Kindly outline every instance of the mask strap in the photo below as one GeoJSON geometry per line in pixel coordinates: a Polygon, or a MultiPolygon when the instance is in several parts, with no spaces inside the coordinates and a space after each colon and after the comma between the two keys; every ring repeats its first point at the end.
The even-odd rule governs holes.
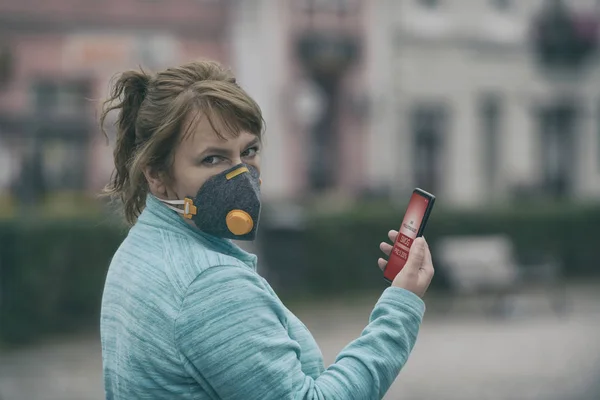
{"type": "Polygon", "coordinates": [[[187,219],[191,219],[193,215],[197,215],[197,207],[193,203],[192,199],[186,197],[184,200],[171,200],[157,199],[162,202],[169,208],[183,215],[183,217],[187,219]],[[184,205],[183,209],[177,208],[172,205],[184,205]]]}

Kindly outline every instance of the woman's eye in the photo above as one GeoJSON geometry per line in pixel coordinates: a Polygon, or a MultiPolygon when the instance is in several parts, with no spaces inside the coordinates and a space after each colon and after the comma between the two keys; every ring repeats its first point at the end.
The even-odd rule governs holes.
{"type": "Polygon", "coordinates": [[[242,156],[245,157],[254,157],[259,151],[258,147],[251,147],[242,153],[242,156]]]}
{"type": "Polygon", "coordinates": [[[222,158],[218,156],[209,156],[205,158],[204,158],[202,162],[203,164],[208,165],[215,165],[222,161],[222,158]]]}

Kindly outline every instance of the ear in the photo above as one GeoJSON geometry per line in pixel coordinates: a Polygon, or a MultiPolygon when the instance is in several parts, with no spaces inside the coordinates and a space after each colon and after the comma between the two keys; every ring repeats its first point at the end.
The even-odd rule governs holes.
{"type": "Polygon", "coordinates": [[[149,189],[151,193],[160,197],[164,197],[167,193],[167,189],[164,177],[164,175],[160,173],[148,166],[144,168],[144,174],[146,179],[148,183],[149,189]]]}

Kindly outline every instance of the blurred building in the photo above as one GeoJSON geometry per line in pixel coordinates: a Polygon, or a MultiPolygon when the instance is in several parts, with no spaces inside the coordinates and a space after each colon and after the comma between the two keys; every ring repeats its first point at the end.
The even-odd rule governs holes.
{"type": "Polygon", "coordinates": [[[375,0],[369,33],[374,51],[368,67],[376,113],[371,120],[369,168],[370,181],[381,187],[392,187],[397,194],[419,186],[438,194],[445,204],[456,206],[479,206],[523,197],[585,199],[600,198],[600,65],[593,53],[598,37],[599,2],[582,0],[549,1],[543,0],[375,0]]]}
{"type": "Polygon", "coordinates": [[[360,95],[366,91],[358,51],[364,30],[360,1],[341,2],[253,0],[240,1],[182,0],[166,2],[126,0],[68,2],[64,0],[47,1],[40,4],[25,1],[7,0],[0,5],[0,53],[2,86],[0,90],[0,157],[5,165],[0,174],[0,192],[16,194],[33,202],[44,192],[85,190],[97,193],[112,171],[111,149],[100,134],[96,123],[101,100],[106,96],[110,78],[119,71],[140,66],[153,70],[201,57],[213,58],[233,67],[243,85],[261,103],[268,121],[268,151],[265,158],[265,195],[274,198],[290,198],[306,192],[360,187],[362,168],[353,155],[360,150],[364,129],[360,122],[363,118],[353,118],[360,95]]]}
{"type": "Polygon", "coordinates": [[[300,1],[250,0],[238,6],[234,25],[234,63],[243,83],[260,100],[269,124],[264,187],[270,196],[288,198],[308,193],[335,192],[350,196],[365,195],[394,196],[403,201],[416,185],[436,193],[449,206],[484,206],[492,202],[502,203],[518,198],[597,199],[600,195],[600,64],[594,52],[597,44],[600,9],[597,0],[481,0],[304,0],[300,1]],[[321,66],[334,56],[333,74],[324,73],[321,66]]]}
{"type": "Polygon", "coordinates": [[[35,189],[99,191],[112,171],[112,153],[97,129],[97,110],[113,73],[141,65],[151,70],[201,57],[214,58],[233,67],[242,85],[255,97],[263,109],[267,123],[263,194],[270,199],[296,199],[308,194],[322,194],[395,196],[403,201],[415,185],[434,192],[449,206],[484,206],[490,201],[502,202],[519,197],[600,198],[600,65],[592,50],[586,58],[574,55],[585,52],[577,39],[588,39],[589,49],[596,48],[598,8],[596,0],[293,0],[265,0],[79,1],[53,0],[37,4],[27,1],[5,0],[0,6],[0,193],[10,188],[22,196],[35,198],[35,189]],[[551,55],[567,52],[572,61],[556,61],[551,55]]]}
{"type": "Polygon", "coordinates": [[[7,0],[0,2],[0,157],[3,167],[0,172],[0,193],[11,189],[24,201],[35,201],[43,191],[73,191],[88,190],[96,192],[105,184],[112,170],[111,151],[98,129],[97,118],[101,100],[107,93],[109,79],[117,72],[140,65],[150,69],[155,69],[201,56],[228,62],[230,41],[228,37],[229,15],[227,2],[204,0],[141,1],[135,0],[72,1],[56,0],[39,2],[7,0]]]}
{"type": "Polygon", "coordinates": [[[359,192],[367,185],[365,142],[367,138],[367,116],[363,101],[367,99],[366,64],[368,53],[366,39],[368,3],[360,0],[337,0],[333,1],[313,0],[248,0],[236,2],[232,27],[232,54],[233,64],[242,84],[260,103],[267,121],[267,150],[263,157],[263,194],[271,199],[291,199],[314,193],[319,194],[339,193],[349,195],[359,192]]]}

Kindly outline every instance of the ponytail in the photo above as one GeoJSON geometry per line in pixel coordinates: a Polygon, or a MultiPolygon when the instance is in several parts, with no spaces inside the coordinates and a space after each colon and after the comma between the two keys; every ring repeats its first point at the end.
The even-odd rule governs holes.
{"type": "MultiPolygon", "coordinates": [[[[139,186],[137,182],[143,181],[142,177],[131,176],[130,166],[135,156],[136,150],[140,139],[137,135],[136,124],[140,108],[145,98],[151,77],[144,72],[134,71],[129,71],[121,74],[113,85],[109,97],[104,103],[100,121],[100,125],[103,133],[108,138],[104,125],[105,120],[111,111],[118,109],[119,113],[115,124],[117,129],[114,154],[115,171],[109,183],[104,190],[104,194],[113,197],[120,197],[124,204],[126,219],[132,224],[143,207],[148,185],[139,186]],[[136,184],[132,184],[134,180],[136,184]]],[[[142,171],[133,171],[133,174],[140,174],[142,171]]]]}

